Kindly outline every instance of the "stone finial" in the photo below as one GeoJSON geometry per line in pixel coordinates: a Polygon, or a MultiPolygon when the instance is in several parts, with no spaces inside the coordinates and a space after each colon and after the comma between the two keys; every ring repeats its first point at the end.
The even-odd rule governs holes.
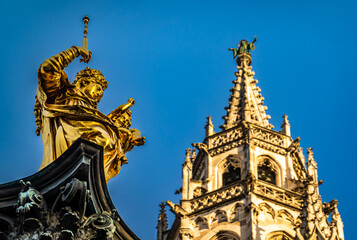
{"type": "Polygon", "coordinates": [[[168,229],[168,223],[166,211],[165,206],[166,208],[166,204],[165,202],[161,202],[163,203],[159,204],[160,210],[158,218],[158,223],[156,229],[157,227],[157,240],[163,240],[163,232],[167,231],[168,229]]]}
{"type": "Polygon", "coordinates": [[[314,183],[318,184],[317,169],[317,164],[314,158],[313,152],[313,148],[307,148],[308,157],[307,166],[307,172],[308,176],[312,177],[314,183]]]}
{"type": "Polygon", "coordinates": [[[212,121],[212,119],[210,115],[208,115],[207,118],[207,122],[205,127],[206,137],[213,135],[215,133],[214,131],[214,127],[212,121]]]}
{"type": "Polygon", "coordinates": [[[158,219],[158,225],[161,225],[162,229],[162,231],[166,231],[168,228],[168,223],[167,216],[165,208],[166,207],[166,203],[165,202],[161,202],[163,203],[159,204],[160,208],[160,211],[158,219]]]}
{"type": "Polygon", "coordinates": [[[314,166],[314,168],[317,168],[317,164],[314,158],[313,148],[307,148],[308,158],[308,165],[314,166]]]}
{"type": "Polygon", "coordinates": [[[191,161],[191,157],[192,149],[188,148],[187,147],[186,152],[185,163],[190,162],[191,161]]]}
{"type": "Polygon", "coordinates": [[[308,158],[308,160],[310,160],[314,159],[313,152],[313,148],[307,148],[308,158]]]}
{"type": "Polygon", "coordinates": [[[191,162],[195,162],[193,161],[195,160],[197,155],[196,150],[197,149],[192,149],[191,162]]]}
{"type": "Polygon", "coordinates": [[[283,117],[283,122],[281,126],[281,133],[282,133],[288,136],[291,136],[291,132],[290,127],[291,127],[288,120],[288,116],[285,114],[281,117],[283,117]]]}

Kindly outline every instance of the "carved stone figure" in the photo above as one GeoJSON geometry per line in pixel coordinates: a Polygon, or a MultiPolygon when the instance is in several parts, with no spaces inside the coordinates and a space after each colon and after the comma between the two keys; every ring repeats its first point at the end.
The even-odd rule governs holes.
{"type": "Polygon", "coordinates": [[[257,40],[256,35],[254,39],[250,44],[247,40],[244,39],[239,42],[238,47],[239,48],[230,48],[227,50],[233,51],[233,58],[235,58],[238,56],[237,60],[237,64],[240,65],[241,65],[242,62],[247,62],[249,66],[251,63],[250,52],[248,51],[252,51],[255,49],[255,45],[254,44],[257,40]]]}
{"type": "Polygon", "coordinates": [[[18,202],[17,206],[16,211],[18,218],[19,225],[18,232],[22,233],[23,229],[28,230],[35,230],[41,228],[42,225],[40,220],[43,216],[43,210],[47,209],[46,203],[43,197],[37,190],[32,187],[30,182],[25,182],[21,180],[20,183],[23,184],[23,190],[19,193],[18,198],[18,202]]]}
{"type": "Polygon", "coordinates": [[[192,143],[192,146],[195,147],[200,151],[202,151],[208,155],[210,155],[207,149],[208,149],[207,145],[203,143],[192,143]]]}
{"type": "Polygon", "coordinates": [[[37,129],[36,131],[37,135],[42,135],[44,153],[42,163],[40,169],[44,168],[61,155],[73,142],[79,138],[83,138],[104,147],[104,162],[105,176],[107,181],[118,174],[122,165],[127,162],[125,153],[131,150],[135,146],[144,144],[144,137],[140,137],[140,131],[136,129],[129,129],[131,122],[131,113],[129,108],[134,105],[134,99],[129,99],[127,103],[120,106],[108,115],[103,114],[97,109],[97,105],[101,99],[104,91],[107,87],[108,83],[100,71],[93,69],[87,68],[78,72],[73,83],[70,83],[64,69],[74,60],[79,56],[83,57],[82,61],[88,63],[91,58],[91,52],[81,47],[72,47],[44,61],[40,66],[38,72],[39,85],[37,91],[36,97],[35,112],[37,129]]]}
{"type": "Polygon", "coordinates": [[[181,206],[170,201],[166,201],[166,203],[170,208],[171,211],[176,215],[182,216],[186,216],[187,215],[187,211],[181,207],[181,206]]]}
{"type": "MultiPolygon", "coordinates": [[[[11,229],[9,235],[4,234],[4,238],[0,239],[22,239],[35,240],[39,239],[44,240],[80,240],[84,239],[99,240],[112,240],[116,228],[114,225],[114,209],[112,215],[106,212],[98,213],[90,215],[84,222],[80,216],[81,209],[76,210],[72,209],[78,205],[72,201],[65,198],[56,197],[57,201],[53,204],[60,202],[61,208],[48,210],[43,195],[38,191],[32,187],[30,182],[21,182],[24,186],[18,197],[18,207],[16,208],[18,225],[11,229]]],[[[73,179],[64,189],[70,188],[67,195],[75,196],[79,186],[87,186],[86,182],[79,181],[78,179],[73,179]]],[[[81,199],[78,204],[87,203],[89,199],[81,199]]],[[[60,196],[63,194],[61,191],[60,196]]]]}

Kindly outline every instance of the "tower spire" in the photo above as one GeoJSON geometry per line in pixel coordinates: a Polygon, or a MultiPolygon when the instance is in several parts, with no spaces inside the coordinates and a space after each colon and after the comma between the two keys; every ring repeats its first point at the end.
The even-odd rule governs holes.
{"type": "Polygon", "coordinates": [[[290,127],[291,127],[288,120],[288,116],[285,114],[281,117],[283,117],[283,122],[281,126],[281,133],[282,133],[288,136],[291,136],[291,132],[290,127]]]}
{"type": "Polygon", "coordinates": [[[237,49],[231,49],[237,62],[236,80],[232,89],[222,131],[215,132],[211,117],[207,116],[207,122],[205,126],[205,137],[202,143],[193,143],[191,146],[199,150],[197,156],[191,148],[186,150],[185,162],[182,167],[182,184],[181,191],[182,195],[180,203],[165,201],[175,215],[175,220],[170,229],[163,233],[164,237],[156,240],[170,240],[177,239],[186,240],[209,239],[268,239],[321,240],[343,240],[343,224],[337,208],[337,201],[333,200],[324,204],[319,193],[319,185],[323,182],[318,180],[317,165],[313,155],[312,148],[308,148],[308,160],[305,167],[305,157],[300,146],[300,137],[292,140],[288,118],[284,114],[281,131],[273,130],[269,122],[269,116],[264,112],[267,108],[263,106],[263,100],[252,70],[252,60],[250,51],[254,49],[255,40],[250,43],[245,40],[240,41],[237,49]]]}
{"type": "Polygon", "coordinates": [[[256,37],[250,44],[247,40],[241,40],[238,45],[238,49],[231,48],[227,49],[233,51],[233,57],[236,58],[238,72],[234,72],[237,78],[233,81],[234,85],[231,90],[231,94],[229,100],[229,106],[225,108],[227,112],[226,116],[223,117],[225,121],[221,128],[226,129],[236,126],[239,122],[244,121],[251,122],[270,129],[273,127],[269,122],[270,116],[264,111],[268,108],[263,105],[264,99],[260,93],[261,92],[260,88],[255,85],[259,82],[253,78],[255,74],[251,65],[252,62],[250,50],[254,50],[255,48],[256,37]]]}
{"type": "Polygon", "coordinates": [[[207,122],[205,126],[206,137],[213,135],[215,133],[214,131],[214,127],[212,121],[212,119],[210,115],[208,115],[207,118],[207,122]]]}
{"type": "Polygon", "coordinates": [[[167,231],[168,227],[168,223],[167,216],[165,208],[166,206],[165,202],[162,202],[160,205],[159,203],[160,211],[158,219],[158,223],[156,229],[157,227],[157,240],[163,240],[163,232],[167,231]]]}

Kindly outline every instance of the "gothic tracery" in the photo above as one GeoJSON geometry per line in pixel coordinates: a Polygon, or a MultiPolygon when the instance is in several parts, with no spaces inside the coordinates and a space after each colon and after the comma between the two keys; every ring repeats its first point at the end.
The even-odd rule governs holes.
{"type": "Polygon", "coordinates": [[[166,232],[166,236],[157,240],[242,240],[251,239],[270,240],[343,240],[343,225],[335,200],[328,203],[323,203],[318,191],[317,164],[313,157],[312,149],[308,149],[308,159],[307,163],[298,137],[293,141],[287,116],[284,115],[280,131],[272,130],[273,126],[269,122],[270,116],[266,114],[267,107],[263,106],[264,100],[252,70],[252,60],[249,50],[237,56],[238,70],[235,74],[237,78],[233,82],[226,115],[220,132],[216,133],[210,116],[205,127],[205,138],[192,165],[184,164],[182,171],[183,175],[183,182],[181,206],[187,213],[183,216],[177,214],[175,223],[172,228],[166,232]]]}

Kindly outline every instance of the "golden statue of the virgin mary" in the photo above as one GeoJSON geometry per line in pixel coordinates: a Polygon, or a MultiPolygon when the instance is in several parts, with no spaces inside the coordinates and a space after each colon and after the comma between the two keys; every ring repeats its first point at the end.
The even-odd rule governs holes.
{"type": "Polygon", "coordinates": [[[131,123],[131,113],[129,109],[134,103],[133,98],[129,99],[127,103],[120,106],[108,115],[101,113],[97,108],[97,104],[101,99],[108,84],[102,73],[98,70],[87,68],[78,72],[73,82],[69,82],[67,75],[64,70],[70,63],[78,57],[82,56],[82,61],[88,63],[91,57],[91,52],[82,47],[72,47],[44,61],[40,66],[38,72],[38,87],[36,95],[35,113],[37,126],[36,133],[42,136],[43,144],[43,160],[40,169],[50,164],[64,152],[73,142],[79,138],[84,138],[104,147],[104,162],[105,176],[107,181],[117,175],[120,171],[121,165],[127,162],[125,153],[131,150],[134,146],[143,145],[145,138],[140,136],[139,130],[135,129],[130,129],[131,123]]]}

